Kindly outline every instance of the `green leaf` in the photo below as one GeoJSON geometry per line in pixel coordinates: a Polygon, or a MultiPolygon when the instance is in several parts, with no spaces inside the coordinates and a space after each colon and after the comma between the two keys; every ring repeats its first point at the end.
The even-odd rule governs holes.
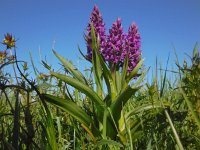
{"type": "Polygon", "coordinates": [[[99,114],[97,115],[102,118],[105,106],[105,105],[102,99],[88,86],[81,82],[80,82],[77,80],[73,78],[62,74],[56,73],[51,71],[50,74],[55,77],[62,80],[63,81],[75,88],[79,90],[86,95],[94,102],[96,107],[97,107],[98,111],[99,114]]]}
{"type": "MultiPolygon", "coordinates": [[[[48,142],[50,147],[48,148],[51,148],[53,150],[57,150],[58,148],[57,142],[56,140],[56,136],[54,124],[52,114],[48,107],[44,107],[44,110],[45,110],[47,115],[45,119],[44,126],[45,124],[45,128],[44,129],[46,133],[47,139],[48,142]]],[[[45,113],[44,111],[42,112],[45,113]]]]}
{"type": "Polygon", "coordinates": [[[99,60],[103,70],[103,74],[102,74],[105,80],[106,86],[107,86],[108,94],[110,94],[111,97],[111,95],[115,95],[114,92],[115,92],[114,87],[114,85],[112,77],[111,72],[108,68],[105,62],[99,52],[97,50],[97,54],[99,58],[99,60]]]}
{"type": "Polygon", "coordinates": [[[44,97],[46,101],[62,109],[71,115],[80,122],[87,126],[88,128],[91,125],[92,121],[90,117],[91,116],[89,116],[78,106],[73,102],[69,100],[54,96],[47,94],[43,94],[44,97]]]}
{"type": "Polygon", "coordinates": [[[128,56],[126,56],[124,65],[123,66],[121,78],[121,86],[122,84],[121,88],[122,87],[121,91],[125,90],[124,89],[127,85],[126,78],[128,66],[128,56]]]}
{"type": "Polygon", "coordinates": [[[62,133],[61,129],[62,129],[61,125],[61,121],[60,117],[56,117],[56,121],[58,134],[58,141],[62,140],[61,139],[61,133],[62,133]]]}
{"type": "Polygon", "coordinates": [[[124,82],[121,86],[121,75],[119,70],[115,72],[115,76],[116,80],[115,79],[116,83],[115,81],[117,94],[117,96],[119,92],[120,94],[121,88],[122,85],[126,86],[126,85],[124,82]]]}
{"type": "Polygon", "coordinates": [[[32,55],[33,54],[29,53],[30,54],[30,58],[33,69],[36,76],[38,76],[39,71],[37,69],[34,64],[33,57],[32,59],[32,55]]]}
{"type": "Polygon", "coordinates": [[[163,110],[164,109],[163,106],[162,106],[159,104],[148,104],[140,106],[139,106],[132,110],[127,113],[125,117],[127,121],[132,115],[133,115],[146,111],[147,111],[158,108],[163,110]]]}
{"type": "Polygon", "coordinates": [[[53,50],[53,52],[58,59],[60,60],[63,65],[70,73],[73,77],[77,79],[81,82],[85,84],[87,84],[87,81],[86,80],[80,71],[72,65],[72,63],[68,61],[63,57],[57,53],[55,53],[57,52],[53,50]]]}
{"type": "Polygon", "coordinates": [[[140,61],[132,71],[127,77],[126,80],[127,80],[127,84],[138,72],[138,71],[142,65],[144,61],[144,59],[140,60],[140,61]]]}
{"type": "Polygon", "coordinates": [[[78,44],[78,49],[80,53],[83,57],[84,58],[87,60],[86,56],[84,55],[79,46],[78,44]]]}
{"type": "Polygon", "coordinates": [[[132,95],[133,96],[138,89],[136,88],[134,88],[134,89],[129,86],[116,98],[116,99],[112,105],[111,103],[111,110],[113,114],[113,116],[116,122],[117,121],[118,121],[121,115],[121,111],[123,107],[129,99],[129,97],[130,99],[132,95]]]}
{"type": "Polygon", "coordinates": [[[164,96],[163,95],[163,92],[165,87],[167,75],[167,69],[169,61],[170,55],[168,55],[168,57],[165,71],[163,82],[160,83],[163,83],[160,90],[160,97],[164,96]]]}
{"type": "Polygon", "coordinates": [[[46,62],[42,60],[43,61],[41,61],[43,66],[47,69],[50,70],[51,68],[51,66],[46,63],[46,62]]]}
{"type": "Polygon", "coordinates": [[[193,58],[195,58],[199,56],[198,49],[198,43],[196,43],[194,48],[193,51],[193,58]]]}
{"type": "Polygon", "coordinates": [[[102,96],[103,95],[102,80],[102,67],[99,60],[98,54],[97,54],[99,50],[99,44],[95,35],[95,31],[93,25],[94,24],[91,24],[91,28],[92,42],[92,64],[94,73],[94,77],[97,88],[97,92],[99,96],[102,96]]]}
{"type": "Polygon", "coordinates": [[[132,88],[136,88],[138,85],[139,87],[139,85],[143,80],[147,74],[150,68],[150,67],[145,71],[143,72],[139,78],[135,83],[131,85],[132,88]]]}

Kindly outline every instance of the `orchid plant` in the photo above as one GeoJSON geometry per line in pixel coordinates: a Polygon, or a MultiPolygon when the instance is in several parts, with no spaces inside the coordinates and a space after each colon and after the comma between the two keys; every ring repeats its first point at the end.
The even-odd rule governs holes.
{"type": "Polygon", "coordinates": [[[97,139],[101,138],[114,140],[119,139],[124,142],[125,136],[125,117],[123,113],[123,109],[127,102],[137,91],[139,89],[145,73],[140,74],[139,71],[144,60],[141,60],[140,39],[140,35],[137,27],[135,23],[132,23],[129,28],[127,33],[123,33],[122,23],[120,17],[115,21],[109,31],[109,35],[105,35],[105,24],[97,6],[95,6],[91,15],[89,24],[88,24],[85,38],[87,46],[87,54],[83,56],[90,62],[92,63],[92,70],[95,83],[94,87],[91,85],[83,74],[67,60],[53,50],[54,54],[60,61],[64,67],[69,73],[69,75],[54,72],[47,64],[43,64],[50,70],[50,74],[56,78],[73,87],[85,95],[85,99],[89,99],[91,103],[90,107],[94,107],[91,110],[92,115],[88,114],[87,111],[72,101],[70,99],[67,95],[63,98],[54,95],[46,94],[42,94],[47,101],[59,107],[67,112],[80,122],[82,127],[88,133],[95,143],[97,139]]]}

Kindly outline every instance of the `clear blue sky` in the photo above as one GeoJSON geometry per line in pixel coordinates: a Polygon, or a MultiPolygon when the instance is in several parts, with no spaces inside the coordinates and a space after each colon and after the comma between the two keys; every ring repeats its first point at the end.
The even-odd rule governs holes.
{"type": "MultiPolygon", "coordinates": [[[[142,40],[142,51],[146,66],[153,66],[155,63],[155,59],[157,55],[159,61],[166,62],[169,51],[171,56],[170,62],[173,63],[175,61],[173,47],[174,45],[181,60],[185,57],[184,53],[191,54],[195,42],[200,42],[200,0],[115,0],[101,0],[97,1],[87,0],[0,0],[0,39],[3,39],[3,35],[8,32],[13,34],[18,39],[17,44],[17,53],[19,58],[24,60],[29,61],[29,50],[33,55],[37,66],[41,66],[39,63],[39,46],[41,50],[41,54],[43,59],[46,57],[49,63],[54,65],[58,63],[57,59],[53,55],[51,50],[52,48],[53,41],[55,41],[55,50],[67,58],[73,61],[77,66],[77,62],[80,55],[76,46],[79,44],[83,52],[86,52],[85,42],[83,36],[92,10],[95,4],[99,7],[108,31],[114,21],[119,17],[121,17],[123,22],[124,31],[127,31],[128,27],[132,21],[136,22],[139,27],[142,40]]],[[[87,65],[84,60],[80,60],[79,65],[83,67],[87,65]]],[[[4,46],[0,46],[1,50],[4,46]]]]}

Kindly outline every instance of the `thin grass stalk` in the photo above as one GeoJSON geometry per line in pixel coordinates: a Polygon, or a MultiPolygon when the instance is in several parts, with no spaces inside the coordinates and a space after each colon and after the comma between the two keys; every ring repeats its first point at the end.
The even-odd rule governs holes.
{"type": "Polygon", "coordinates": [[[38,73],[38,72],[35,66],[33,60],[32,55],[33,54],[29,53],[31,62],[34,72],[37,77],[38,73]]]}
{"type": "Polygon", "coordinates": [[[123,110],[122,113],[124,120],[125,128],[127,132],[129,138],[130,146],[130,150],[133,150],[132,135],[131,136],[130,126],[128,127],[126,120],[124,116],[123,110]]]}
{"type": "Polygon", "coordinates": [[[171,119],[167,110],[165,109],[164,111],[166,116],[168,120],[172,130],[175,137],[175,139],[178,145],[180,150],[184,150],[183,146],[178,135],[174,126],[171,119]]]}
{"type": "Polygon", "coordinates": [[[16,150],[20,149],[19,148],[19,144],[18,146],[19,142],[20,130],[19,122],[20,118],[20,104],[19,95],[19,91],[17,88],[16,92],[15,96],[16,95],[15,111],[14,112],[14,120],[13,135],[13,144],[12,142],[13,148],[14,146],[16,150]]]}
{"type": "Polygon", "coordinates": [[[4,94],[6,98],[6,100],[8,103],[11,109],[11,112],[14,113],[14,109],[11,103],[5,90],[6,89],[2,89],[2,91],[4,94]]]}
{"type": "MultiPolygon", "coordinates": [[[[14,64],[14,58],[12,64],[12,65],[14,73],[16,80],[18,86],[19,84],[19,82],[17,76],[16,70],[14,64]]],[[[12,57],[13,56],[12,53],[12,49],[10,49],[10,56],[12,57]]]]}
{"type": "MultiPolygon", "coordinates": [[[[175,139],[178,145],[180,150],[184,150],[183,146],[178,135],[176,130],[174,126],[167,110],[165,109],[164,111],[167,119],[169,122],[171,128],[175,137],[175,139]]],[[[164,78],[162,82],[160,95],[160,99],[163,95],[163,94],[166,82],[167,72],[167,67],[169,60],[169,56],[171,55],[168,55],[167,63],[165,71],[164,78]]],[[[161,104],[163,107],[164,109],[164,105],[162,99],[161,100],[161,104]]]]}
{"type": "Polygon", "coordinates": [[[73,135],[74,133],[73,138],[73,144],[74,150],[76,149],[76,135],[75,128],[73,132],[74,132],[73,135]]]}

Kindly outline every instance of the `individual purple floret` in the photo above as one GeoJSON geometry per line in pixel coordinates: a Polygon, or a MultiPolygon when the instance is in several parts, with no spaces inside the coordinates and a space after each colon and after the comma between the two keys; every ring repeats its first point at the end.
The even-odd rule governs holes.
{"type": "Polygon", "coordinates": [[[107,38],[107,43],[104,56],[104,59],[110,63],[112,63],[120,65],[122,62],[123,61],[121,56],[124,50],[124,39],[125,35],[124,35],[122,26],[120,17],[112,24],[112,28],[109,30],[109,34],[107,38]]]}
{"type": "Polygon", "coordinates": [[[87,27],[87,33],[85,38],[87,46],[87,53],[86,58],[91,61],[92,59],[92,49],[91,44],[92,46],[91,28],[91,23],[93,24],[95,31],[96,36],[100,43],[100,53],[102,54],[104,49],[105,49],[106,42],[105,39],[105,25],[102,18],[101,13],[99,11],[98,7],[95,5],[93,10],[91,14],[90,21],[90,22],[87,27]]]}
{"type": "MultiPolygon", "coordinates": [[[[135,67],[140,60],[141,50],[140,51],[141,42],[140,33],[139,35],[138,29],[135,23],[132,23],[130,27],[129,28],[128,33],[126,37],[125,44],[126,42],[126,52],[127,50],[129,60],[128,65],[128,71],[131,72],[135,67]]],[[[126,57],[124,56],[123,56],[121,57],[126,57]]]]}

